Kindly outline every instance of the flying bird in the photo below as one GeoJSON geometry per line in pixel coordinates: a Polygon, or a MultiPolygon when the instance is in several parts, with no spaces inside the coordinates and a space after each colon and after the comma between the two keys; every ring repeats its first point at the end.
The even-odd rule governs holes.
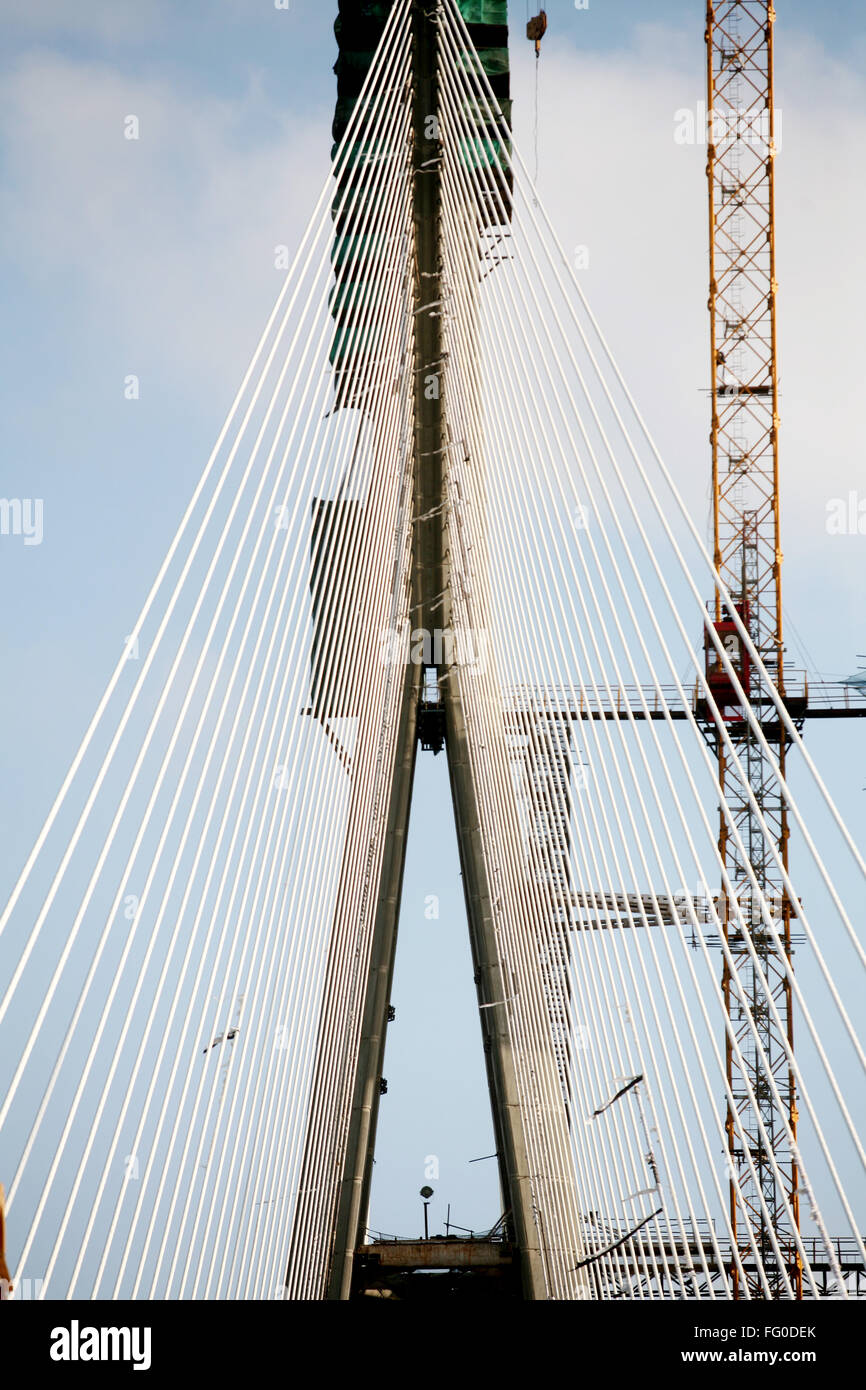
{"type": "Polygon", "coordinates": [[[239,1028],[233,1028],[224,1035],[220,1035],[214,1039],[212,1043],[203,1049],[203,1054],[214,1048],[223,1041],[231,1041],[238,1035],[239,1028]]]}
{"type": "Polygon", "coordinates": [[[636,1086],[643,1080],[643,1075],[641,1074],[628,1081],[608,1102],[596,1109],[593,1113],[593,1117],[599,1116],[612,1106],[614,1103],[636,1086]]]}

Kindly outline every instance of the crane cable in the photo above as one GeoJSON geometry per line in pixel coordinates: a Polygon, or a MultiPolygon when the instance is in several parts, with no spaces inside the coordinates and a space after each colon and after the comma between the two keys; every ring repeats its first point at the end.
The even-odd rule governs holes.
{"type": "MultiPolygon", "coordinates": [[[[538,140],[539,112],[539,64],[541,40],[547,30],[547,19],[546,12],[543,8],[537,15],[531,18],[527,17],[526,32],[527,39],[535,43],[535,74],[533,134],[534,142],[534,170],[533,181],[537,188],[539,167],[538,140]]],[[[527,16],[529,7],[527,3],[527,16]]]]}

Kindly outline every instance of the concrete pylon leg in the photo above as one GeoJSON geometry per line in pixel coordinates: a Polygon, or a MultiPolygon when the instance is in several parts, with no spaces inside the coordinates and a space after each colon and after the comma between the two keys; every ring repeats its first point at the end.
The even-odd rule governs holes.
{"type": "Polygon", "coordinates": [[[354,1253],[363,1238],[369,1200],[379,1101],[379,1083],[383,1068],[387,1026],[387,1013],[391,990],[416,753],[416,717],[419,695],[420,667],[408,665],[400,718],[400,730],[390,798],[385,846],[364,1009],[354,1093],[337,1208],[334,1251],[328,1282],[328,1300],[345,1300],[350,1298],[354,1253]]]}

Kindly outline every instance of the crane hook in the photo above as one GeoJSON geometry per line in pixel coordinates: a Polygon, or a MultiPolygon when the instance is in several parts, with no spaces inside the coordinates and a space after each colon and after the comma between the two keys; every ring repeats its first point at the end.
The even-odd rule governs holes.
{"type": "Polygon", "coordinates": [[[546,11],[542,9],[539,14],[528,21],[526,28],[526,36],[528,40],[534,41],[536,57],[539,55],[541,40],[545,33],[547,28],[547,20],[546,11]]]}

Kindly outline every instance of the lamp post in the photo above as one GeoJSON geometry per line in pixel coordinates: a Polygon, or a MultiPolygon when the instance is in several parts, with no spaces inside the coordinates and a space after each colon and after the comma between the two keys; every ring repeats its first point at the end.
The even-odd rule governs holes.
{"type": "Polygon", "coordinates": [[[428,1212],[429,1200],[434,1194],[433,1189],[428,1186],[424,1186],[419,1192],[423,1200],[424,1212],[424,1240],[429,1239],[428,1224],[428,1212]]]}

